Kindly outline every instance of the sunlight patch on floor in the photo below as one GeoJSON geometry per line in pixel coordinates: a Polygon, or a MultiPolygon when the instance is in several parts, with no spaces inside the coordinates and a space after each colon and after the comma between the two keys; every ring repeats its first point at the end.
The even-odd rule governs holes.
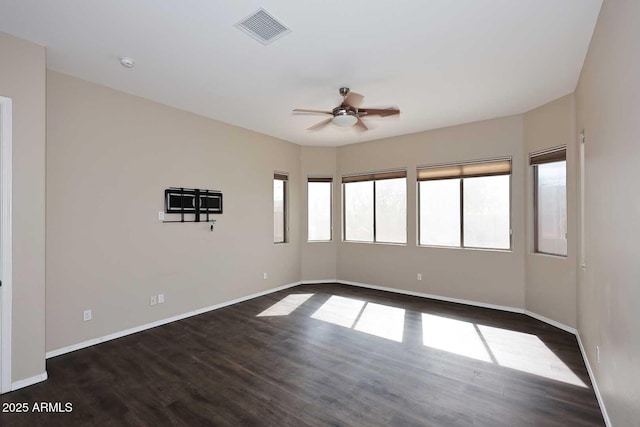
{"type": "Polygon", "coordinates": [[[403,342],[405,310],[400,308],[373,303],[367,303],[358,320],[354,328],[356,330],[398,342],[403,342]]]}
{"type": "Polygon", "coordinates": [[[315,319],[320,320],[340,326],[351,328],[354,324],[366,302],[364,301],[334,295],[329,298],[311,317],[315,319]]]}
{"type": "Polygon", "coordinates": [[[478,325],[480,333],[486,340],[496,361],[499,365],[562,382],[582,387],[587,387],[585,383],[555,354],[535,335],[510,330],[478,325]]]}
{"type": "Polygon", "coordinates": [[[281,300],[257,315],[257,317],[280,316],[287,316],[304,303],[315,294],[290,294],[281,300]]]}
{"type": "Polygon", "coordinates": [[[492,327],[430,314],[422,313],[423,345],[478,360],[495,364],[527,373],[581,387],[588,387],[574,372],[535,335],[499,328],[492,327]]]}
{"type": "Polygon", "coordinates": [[[423,344],[430,347],[486,362],[493,362],[486,347],[478,334],[472,323],[444,317],[422,313],[422,322],[423,344]]]}
{"type": "MultiPolygon", "coordinates": [[[[425,346],[534,375],[582,387],[588,387],[560,358],[535,335],[506,329],[498,328],[431,314],[421,313],[423,346],[425,346]]],[[[311,318],[397,342],[403,342],[404,336],[405,309],[361,300],[333,295],[312,314],[311,318]]],[[[286,316],[290,314],[311,298],[314,294],[290,294],[260,313],[256,317],[286,316]]]]}
{"type": "Polygon", "coordinates": [[[398,342],[403,341],[405,309],[379,304],[367,302],[360,300],[337,296],[331,296],[311,317],[315,319],[352,329],[386,339],[398,342]]]}

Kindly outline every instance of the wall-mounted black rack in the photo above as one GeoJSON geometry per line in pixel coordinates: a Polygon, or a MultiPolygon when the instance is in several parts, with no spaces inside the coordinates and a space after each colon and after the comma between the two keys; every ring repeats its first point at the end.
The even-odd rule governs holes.
{"type": "Polygon", "coordinates": [[[223,196],[222,191],[172,187],[165,190],[164,196],[165,213],[170,214],[180,214],[180,220],[165,220],[162,222],[210,222],[215,223],[216,219],[210,219],[210,214],[222,214],[223,210],[223,196]],[[185,215],[193,215],[193,220],[185,220],[185,215]],[[206,215],[206,219],[202,220],[200,215],[206,215]]]}

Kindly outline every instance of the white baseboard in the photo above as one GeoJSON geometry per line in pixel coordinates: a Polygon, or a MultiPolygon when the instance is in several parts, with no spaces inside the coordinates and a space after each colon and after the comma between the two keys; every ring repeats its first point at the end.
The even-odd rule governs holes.
{"type": "Polygon", "coordinates": [[[543,316],[528,310],[524,310],[524,314],[543,322],[556,327],[572,334],[577,335],[577,330],[574,328],[543,316]]]}
{"type": "Polygon", "coordinates": [[[304,280],[300,283],[303,284],[323,284],[338,283],[342,283],[336,279],[327,279],[325,280],[304,280]]]}
{"type": "Polygon", "coordinates": [[[579,333],[576,333],[577,340],[585,364],[598,402],[606,425],[607,427],[611,427],[612,425],[605,406],[604,401],[597,385],[594,374],[591,367],[584,347],[579,333]]]}
{"type": "Polygon", "coordinates": [[[302,282],[296,282],[270,289],[232,300],[188,312],[132,328],[67,346],[47,352],[46,357],[47,359],[88,347],[125,336],[190,317],[232,305],[272,293],[300,285],[302,282]]]}
{"type": "Polygon", "coordinates": [[[35,384],[47,380],[48,376],[46,370],[44,373],[28,378],[21,380],[13,382],[11,386],[11,391],[13,391],[35,384]]]}
{"type": "Polygon", "coordinates": [[[485,308],[517,313],[523,314],[525,309],[473,301],[442,296],[406,290],[373,285],[357,282],[338,280],[337,283],[360,287],[384,291],[407,295],[420,297],[442,301],[462,304],[485,308]]]}

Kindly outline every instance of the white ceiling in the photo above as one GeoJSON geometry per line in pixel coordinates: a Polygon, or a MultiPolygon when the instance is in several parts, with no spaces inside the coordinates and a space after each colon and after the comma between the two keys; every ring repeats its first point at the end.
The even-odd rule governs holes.
{"type": "Polygon", "coordinates": [[[574,91],[596,21],[602,0],[334,0],[312,1],[280,0],[0,0],[0,30],[46,46],[48,68],[186,110],[303,145],[341,145],[520,113],[574,91]],[[399,107],[403,113],[397,118],[366,118],[370,131],[361,133],[331,125],[317,131],[304,130],[327,116],[292,115],[292,108],[331,109],[342,101],[337,89],[343,85],[365,96],[363,107],[399,107]],[[293,31],[269,45],[263,45],[233,26],[261,6],[293,31]],[[118,63],[119,56],[130,56],[136,60],[136,68],[127,71],[118,63]]]}

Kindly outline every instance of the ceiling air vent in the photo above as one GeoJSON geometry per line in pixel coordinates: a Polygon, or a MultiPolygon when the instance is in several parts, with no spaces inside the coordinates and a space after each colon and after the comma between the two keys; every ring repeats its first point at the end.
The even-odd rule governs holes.
{"type": "Polygon", "coordinates": [[[291,30],[285,26],[262,8],[244,19],[235,26],[263,44],[270,43],[290,32],[291,30]]]}

